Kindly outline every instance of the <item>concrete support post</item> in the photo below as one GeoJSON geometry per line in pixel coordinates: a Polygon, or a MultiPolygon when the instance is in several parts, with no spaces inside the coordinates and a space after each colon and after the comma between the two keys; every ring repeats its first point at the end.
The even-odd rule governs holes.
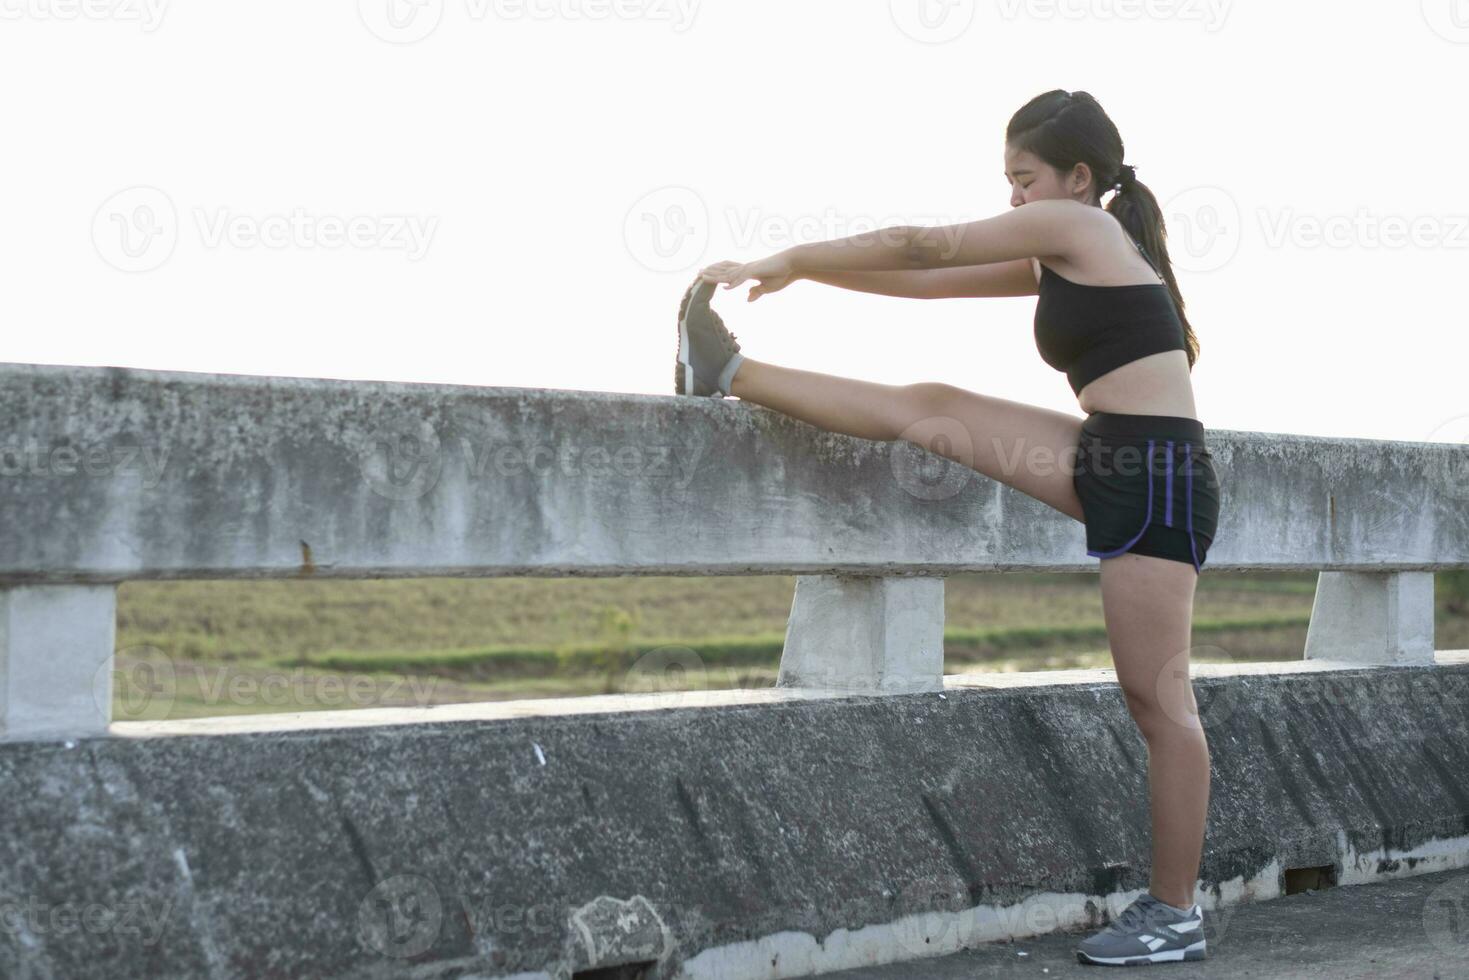
{"type": "Polygon", "coordinates": [[[44,586],[0,587],[0,738],[38,738],[107,733],[111,713],[112,671],[116,618],[114,585],[86,586],[44,586]]]}
{"type": "Polygon", "coordinates": [[[782,657],[777,686],[879,693],[908,693],[943,690],[944,583],[941,577],[815,576],[798,576],[782,657]]]}
{"type": "Polygon", "coordinates": [[[1434,575],[1430,572],[1342,572],[1320,571],[1305,646],[1305,659],[1343,660],[1367,664],[1430,664],[1434,663],[1434,575]]]}

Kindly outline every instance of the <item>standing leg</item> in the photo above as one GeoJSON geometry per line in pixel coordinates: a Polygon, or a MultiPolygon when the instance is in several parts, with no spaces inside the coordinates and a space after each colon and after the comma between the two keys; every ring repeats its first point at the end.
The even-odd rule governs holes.
{"type": "Polygon", "coordinates": [[[1101,583],[1105,623],[1118,679],[1130,712],[1147,744],[1150,811],[1153,841],[1151,893],[1164,902],[1184,909],[1193,906],[1201,861],[1210,782],[1209,749],[1195,701],[1189,671],[1192,611],[1197,575],[1192,564],[1150,556],[1126,553],[1101,561],[1101,583]]]}

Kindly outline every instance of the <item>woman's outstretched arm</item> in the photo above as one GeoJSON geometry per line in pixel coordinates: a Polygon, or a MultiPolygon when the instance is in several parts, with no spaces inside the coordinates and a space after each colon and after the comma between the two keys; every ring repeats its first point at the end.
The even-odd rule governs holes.
{"type": "Polygon", "coordinates": [[[1035,257],[1076,255],[1077,244],[1089,223],[1075,209],[1089,207],[1076,201],[1049,199],[1026,203],[998,216],[961,224],[935,227],[899,226],[826,242],[794,246],[767,258],[744,264],[723,261],[702,271],[703,276],[730,289],[750,279],[759,280],[747,299],[779,290],[796,278],[810,278],[819,273],[913,272],[1010,263],[1035,257]]]}
{"type": "Polygon", "coordinates": [[[848,272],[818,270],[805,274],[800,278],[850,290],[897,297],[925,299],[1018,296],[1037,294],[1037,284],[1029,258],[977,266],[937,269],[848,272]]]}
{"type": "Polygon", "coordinates": [[[959,224],[933,227],[901,226],[826,242],[794,246],[781,253],[793,273],[804,276],[814,271],[884,271],[947,268],[990,264],[1037,256],[1067,255],[1071,253],[1080,223],[1075,208],[1087,206],[1074,201],[1049,199],[1021,205],[994,217],[959,224]]]}

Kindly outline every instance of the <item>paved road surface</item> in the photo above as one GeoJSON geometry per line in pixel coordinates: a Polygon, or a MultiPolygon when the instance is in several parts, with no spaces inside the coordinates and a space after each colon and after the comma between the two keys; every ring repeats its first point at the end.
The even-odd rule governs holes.
{"type": "Polygon", "coordinates": [[[1076,942],[1094,930],[1053,934],[1028,940],[990,944],[943,958],[826,974],[822,980],[951,980],[999,977],[1085,977],[1096,980],[1136,974],[1140,970],[1148,980],[1200,980],[1214,978],[1262,980],[1469,980],[1469,870],[1460,869],[1375,884],[1334,888],[1206,913],[1205,930],[1210,958],[1200,963],[1170,963],[1123,969],[1077,963],[1073,950],[1076,942]]]}

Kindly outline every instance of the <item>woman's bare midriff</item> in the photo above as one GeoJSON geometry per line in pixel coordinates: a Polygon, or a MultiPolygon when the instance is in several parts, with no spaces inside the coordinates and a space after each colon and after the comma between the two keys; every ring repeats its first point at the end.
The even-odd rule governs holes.
{"type": "Polygon", "coordinates": [[[1078,403],[1084,413],[1109,412],[1124,414],[1162,415],[1197,418],[1186,351],[1172,350],[1143,357],[1123,365],[1093,380],[1078,393],[1078,403]]]}

